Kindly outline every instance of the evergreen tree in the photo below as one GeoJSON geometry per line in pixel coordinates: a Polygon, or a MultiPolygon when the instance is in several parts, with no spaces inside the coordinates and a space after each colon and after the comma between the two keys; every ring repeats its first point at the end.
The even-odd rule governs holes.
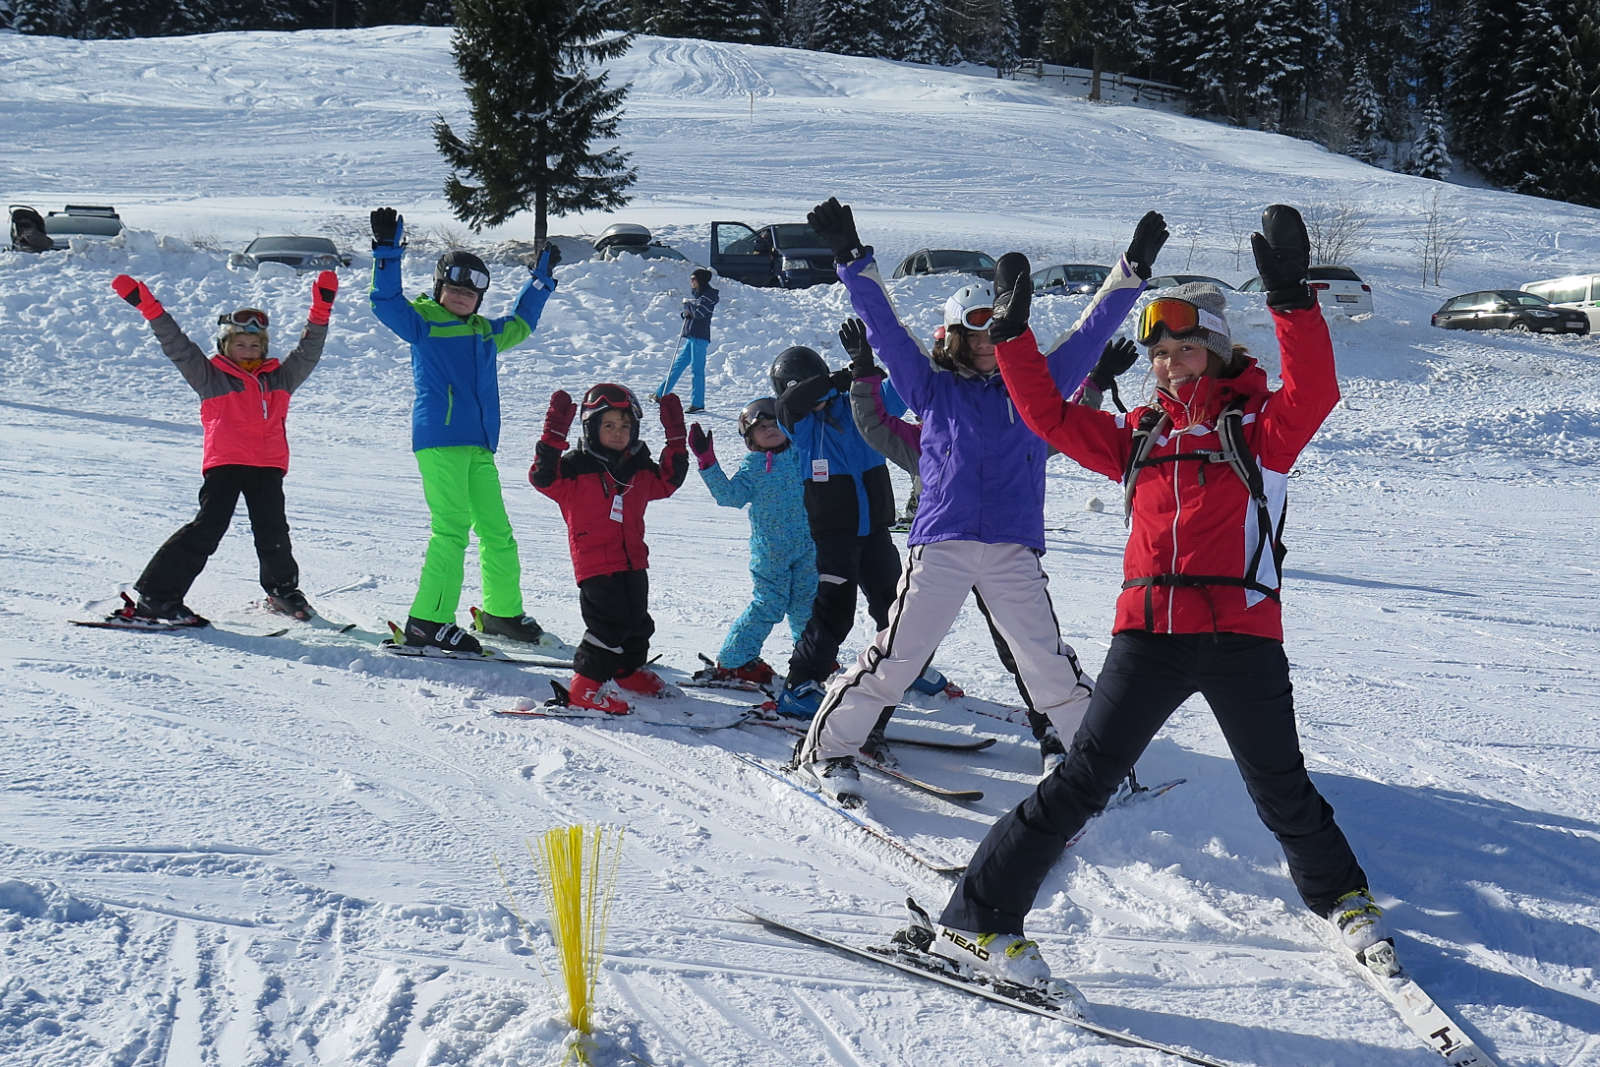
{"type": "Polygon", "coordinates": [[[1448,104],[1458,155],[1489,173],[1502,148],[1507,131],[1503,123],[1503,104],[1506,97],[1505,58],[1506,42],[1517,40],[1515,0],[1464,0],[1458,19],[1457,47],[1448,68],[1448,104]]]}
{"type": "Polygon", "coordinates": [[[1412,148],[1412,173],[1429,179],[1442,180],[1449,174],[1453,163],[1447,148],[1443,114],[1437,104],[1430,102],[1423,112],[1421,128],[1412,148]]]}
{"type": "Polygon", "coordinates": [[[1236,73],[1245,88],[1249,111],[1260,128],[1276,131],[1297,103],[1303,72],[1300,61],[1304,32],[1295,0],[1258,0],[1255,9],[1244,22],[1243,32],[1239,35],[1236,73]]]}
{"type": "Polygon", "coordinates": [[[873,0],[818,0],[815,6],[815,19],[806,47],[816,50],[846,55],[869,56],[881,56],[886,54],[886,45],[880,29],[883,24],[873,0]]]}
{"type": "Polygon", "coordinates": [[[890,38],[895,58],[917,63],[936,64],[942,61],[947,51],[943,25],[943,0],[903,0],[895,7],[890,26],[890,38]]]}
{"type": "Polygon", "coordinates": [[[1543,173],[1547,160],[1560,150],[1554,139],[1553,118],[1547,102],[1552,84],[1557,78],[1559,53],[1549,45],[1560,38],[1547,0],[1522,0],[1519,9],[1519,36],[1511,58],[1503,120],[1507,132],[1502,153],[1492,163],[1491,175],[1515,190],[1537,194],[1544,193],[1543,173]]]}
{"type": "Polygon", "coordinates": [[[536,244],[546,238],[548,217],[580,210],[613,209],[628,203],[625,191],[637,177],[624,152],[613,146],[594,149],[590,145],[614,138],[628,87],[608,88],[602,62],[627,52],[632,34],[617,31],[625,15],[616,0],[547,0],[534,6],[521,0],[455,0],[456,27],[451,47],[466,89],[474,126],[469,140],[459,137],[442,117],[434,125],[437,148],[454,170],[444,185],[455,215],[478,232],[532,206],[536,244]],[[460,180],[463,173],[478,182],[471,186],[460,180]]]}
{"type": "Polygon", "coordinates": [[[1600,12],[1591,7],[1587,10],[1571,10],[1561,28],[1563,35],[1562,57],[1549,96],[1553,136],[1561,151],[1545,164],[1545,194],[1600,207],[1600,62],[1600,12]]]}
{"type": "Polygon", "coordinates": [[[1235,121],[1241,118],[1240,84],[1237,73],[1233,28],[1242,0],[1218,0],[1214,4],[1193,12],[1195,20],[1180,46],[1192,58],[1183,69],[1188,76],[1187,86],[1192,92],[1191,106],[1198,112],[1219,114],[1235,121]]]}
{"type": "Polygon", "coordinates": [[[1363,162],[1374,163],[1378,157],[1378,142],[1382,120],[1381,104],[1370,79],[1366,59],[1358,56],[1348,84],[1345,100],[1346,114],[1350,128],[1349,155],[1363,162]]]}

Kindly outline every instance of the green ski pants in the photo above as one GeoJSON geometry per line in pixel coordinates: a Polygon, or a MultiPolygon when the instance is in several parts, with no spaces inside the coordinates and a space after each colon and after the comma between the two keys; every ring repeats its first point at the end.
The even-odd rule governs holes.
{"type": "Polygon", "coordinates": [[[461,597],[469,527],[478,537],[484,610],[491,614],[515,618],[523,614],[518,550],[505,507],[493,453],[476,445],[426,448],[415,453],[431,518],[431,531],[417,593],[409,613],[414,617],[433,622],[454,622],[461,597]]]}

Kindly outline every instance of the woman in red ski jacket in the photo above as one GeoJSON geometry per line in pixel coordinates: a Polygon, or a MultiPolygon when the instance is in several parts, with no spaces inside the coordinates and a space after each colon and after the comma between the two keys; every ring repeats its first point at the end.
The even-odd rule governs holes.
{"type": "Polygon", "coordinates": [[[1308,777],[1298,740],[1278,599],[1280,578],[1273,548],[1290,467],[1339,398],[1329,332],[1304,277],[1310,250],[1303,223],[1294,208],[1269,207],[1253,243],[1281,351],[1282,387],[1275,391],[1243,348],[1232,346],[1220,289],[1202,282],[1163,292],[1140,312],[1138,341],[1149,348],[1156,391],[1151,405],[1119,416],[1070,403],[1054,384],[1031,332],[1025,332],[1027,285],[996,299],[996,319],[1019,319],[1015,339],[997,344],[1000,369],[1025,421],[1050,444],[1084,466],[1120,481],[1128,472],[1131,526],[1112,640],[1088,711],[1067,758],[1023,803],[995,824],[979,847],[943,913],[935,951],[1012,980],[1045,981],[1049,973],[1035,945],[1022,937],[1023,921],[1047,873],[1071,837],[1104,805],[1165,720],[1194,692],[1207,698],[1262,820],[1281,842],[1296,888],[1309,909],[1333,922],[1346,945],[1380,973],[1395,967],[1392,945],[1362,869],[1327,804],[1308,777]],[[1225,411],[1238,410],[1245,460],[1229,463],[1225,411]]]}
{"type": "Polygon", "coordinates": [[[130,624],[203,625],[207,622],[184,604],[184,597],[227,531],[241,494],[245,498],[260,564],[260,581],[272,609],[306,620],[314,613],[301,591],[286,520],[283,484],[289,462],[286,422],[291,394],[308,378],[320,359],[339,282],[333,271],[324,271],[314,280],[308,320],[298,343],[281,361],[268,355],[268,315],[260,309],[244,308],[219,316],[215,355],[209,356],[184,333],[143,282],[122,274],[111,282],[116,293],[137,309],[150,324],[164,352],[200,397],[204,444],[199,513],[158,548],[135,584],[139,597],[116,615],[130,624]]]}
{"type": "Polygon", "coordinates": [[[574,655],[574,675],[567,694],[571,705],[626,715],[628,703],[599,689],[612,679],[625,690],[652,696],[661,695],[665,686],[645,665],[654,624],[648,612],[648,549],[644,539],[644,513],[649,502],[670,496],[682,485],[687,473],[686,433],[680,399],[669,392],[660,401],[660,419],[667,438],[658,464],[651,459],[648,447],[639,439],[640,406],[631,389],[604,382],[587,391],[582,406],[580,442],[572,451],[565,451],[568,430],[579,408],[565,391],[557,390],[552,396],[529,479],[534,488],[557,503],[568,528],[570,550],[586,631],[574,655]]]}

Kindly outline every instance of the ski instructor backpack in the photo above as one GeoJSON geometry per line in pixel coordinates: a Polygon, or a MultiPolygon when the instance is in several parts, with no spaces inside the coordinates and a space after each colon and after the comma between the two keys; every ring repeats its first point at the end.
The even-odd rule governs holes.
{"type": "MultiPolygon", "coordinates": [[[[1206,463],[1226,463],[1243,482],[1256,506],[1258,530],[1263,531],[1244,573],[1249,576],[1255,576],[1269,533],[1276,570],[1281,578],[1283,560],[1287,552],[1282,536],[1286,507],[1277,524],[1273,524],[1260,469],[1255,457],[1245,443],[1242,428],[1244,419],[1243,400],[1236,400],[1219,412],[1215,427],[1222,446],[1218,451],[1196,450],[1150,459],[1150,453],[1157,441],[1171,426],[1170,418],[1158,408],[1146,409],[1133,433],[1133,445],[1123,476],[1125,525],[1130,521],[1137,474],[1143,468],[1163,463],[1190,460],[1206,463]]],[[[1280,593],[1248,577],[1163,575],[1153,578],[1132,580],[1129,584],[1238,585],[1278,601],[1280,593]]]]}

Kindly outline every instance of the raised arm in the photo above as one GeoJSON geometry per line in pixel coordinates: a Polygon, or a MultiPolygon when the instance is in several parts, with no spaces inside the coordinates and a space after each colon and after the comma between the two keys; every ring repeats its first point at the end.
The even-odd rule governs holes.
{"type": "Polygon", "coordinates": [[[190,386],[203,397],[211,395],[210,386],[213,376],[221,374],[210,363],[206,353],[183,332],[143,282],[124,274],[115,277],[111,284],[116,293],[139,311],[151,327],[166,356],[173,362],[190,386]]]}
{"type": "Polygon", "coordinates": [[[415,344],[426,336],[428,325],[403,296],[401,280],[401,264],[404,256],[403,217],[387,206],[371,212],[373,276],[369,299],[374,314],[381,322],[404,341],[415,344]]]}
{"type": "Polygon", "coordinates": [[[337,275],[331,269],[319,273],[312,286],[312,300],[307,322],[298,344],[283,360],[276,374],[278,382],[291,394],[308,378],[320,360],[328,331],[332,308],[339,286],[337,275]]]}
{"type": "Polygon", "coordinates": [[[497,352],[503,352],[527,339],[537,326],[546,303],[556,287],[553,270],[560,260],[559,250],[553,245],[546,245],[531,270],[530,277],[519,294],[517,303],[512,314],[502,318],[490,320],[497,352]]]}

